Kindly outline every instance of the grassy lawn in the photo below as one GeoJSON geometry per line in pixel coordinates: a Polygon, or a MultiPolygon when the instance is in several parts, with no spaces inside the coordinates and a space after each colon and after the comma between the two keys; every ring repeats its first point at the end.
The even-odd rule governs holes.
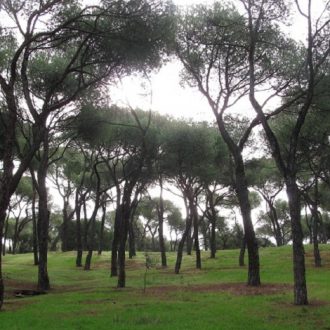
{"type": "MultiPolygon", "coordinates": [[[[93,257],[93,269],[87,272],[74,266],[75,253],[49,253],[49,272],[52,288],[49,294],[32,297],[17,298],[12,294],[15,288],[34,288],[38,269],[32,265],[33,258],[32,254],[16,255],[8,255],[4,257],[4,273],[6,289],[6,298],[3,312],[0,313],[0,329],[121,329],[125,330],[132,329],[197,329],[201,330],[222,329],[300,329],[330,329],[330,246],[322,245],[321,250],[324,266],[320,269],[313,268],[312,250],[310,246],[306,247],[307,276],[310,305],[306,307],[293,306],[291,251],[290,247],[260,249],[262,286],[258,289],[247,288],[244,284],[246,279],[246,268],[238,267],[238,250],[219,251],[215,260],[209,259],[207,253],[203,252],[203,268],[200,272],[194,269],[194,256],[185,256],[181,275],[173,274],[175,254],[168,254],[169,268],[164,270],[157,267],[148,270],[146,292],[143,291],[144,281],[144,256],[141,252],[136,258],[127,262],[127,289],[116,289],[116,279],[109,276],[109,253],[93,257]]],[[[159,259],[158,254],[153,253],[153,259],[159,259]]]]}

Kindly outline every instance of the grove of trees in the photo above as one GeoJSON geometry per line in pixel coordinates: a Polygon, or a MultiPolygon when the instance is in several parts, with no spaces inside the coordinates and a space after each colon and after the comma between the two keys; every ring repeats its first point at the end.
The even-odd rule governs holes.
{"type": "Polygon", "coordinates": [[[234,2],[192,6],[183,11],[172,3],[158,0],[100,0],[96,5],[84,5],[75,0],[27,0],[23,1],[3,0],[0,5],[0,250],[0,308],[4,299],[2,256],[8,253],[33,252],[35,265],[38,269],[38,289],[45,292],[52,286],[47,266],[48,250],[77,251],[76,266],[90,270],[94,251],[110,250],[109,273],[118,279],[117,287],[126,287],[125,258],[134,258],[137,251],[160,251],[161,267],[167,267],[166,251],[175,251],[177,255],[174,272],[179,274],[184,251],[196,255],[196,269],[202,269],[201,250],[210,251],[210,258],[220,257],[217,249],[238,248],[239,265],[244,265],[244,251],[248,254],[247,286],[261,285],[259,247],[292,244],[293,256],[294,304],[308,305],[305,271],[304,241],[313,244],[315,267],[323,266],[318,244],[327,243],[330,233],[329,200],[330,182],[329,59],[330,3],[325,1],[319,15],[315,13],[315,0],[238,0],[234,2]],[[177,119],[150,111],[112,104],[110,88],[127,75],[138,74],[146,76],[171,60],[181,62],[182,83],[198,90],[207,101],[214,122],[177,119]],[[287,19],[299,15],[306,24],[305,41],[294,40],[287,32],[287,19]],[[164,199],[164,192],[169,190],[184,206],[184,211],[172,200],[164,199]],[[252,216],[254,208],[263,208],[255,220],[252,216]],[[61,204],[61,210],[54,206],[55,195],[61,204]]]}

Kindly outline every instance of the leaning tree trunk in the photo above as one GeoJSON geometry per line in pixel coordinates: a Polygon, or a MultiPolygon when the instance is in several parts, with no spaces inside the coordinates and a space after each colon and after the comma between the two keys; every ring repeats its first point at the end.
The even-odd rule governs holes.
{"type": "Polygon", "coordinates": [[[179,274],[179,273],[181,266],[183,254],[183,250],[185,242],[189,233],[191,230],[192,223],[192,219],[190,215],[187,215],[186,222],[186,227],[181,239],[178,245],[177,253],[177,257],[175,267],[175,274],[179,274]]]}
{"type": "Polygon", "coordinates": [[[276,245],[279,247],[284,245],[284,239],[279,223],[276,209],[271,201],[267,201],[270,211],[269,215],[273,228],[275,238],[276,242],[276,245]]]}
{"type": "Polygon", "coordinates": [[[295,176],[293,175],[286,178],[286,185],[288,198],[289,208],[291,220],[292,234],[293,256],[294,280],[294,303],[297,305],[308,305],[307,292],[305,270],[305,262],[303,240],[303,233],[301,224],[300,207],[300,196],[295,176]]]}

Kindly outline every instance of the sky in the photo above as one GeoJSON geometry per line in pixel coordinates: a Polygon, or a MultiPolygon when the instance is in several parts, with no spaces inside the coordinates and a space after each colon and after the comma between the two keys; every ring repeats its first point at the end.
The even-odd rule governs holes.
{"type": "MultiPolygon", "coordinates": [[[[109,96],[113,102],[123,106],[128,105],[135,107],[139,107],[143,109],[156,111],[162,114],[169,114],[175,117],[180,118],[192,119],[198,121],[214,121],[214,117],[205,98],[199,93],[197,89],[191,88],[182,84],[179,76],[182,66],[180,62],[175,60],[163,66],[158,72],[153,73],[146,79],[139,77],[126,77],[116,86],[109,87],[109,96]]],[[[291,26],[286,28],[291,37],[297,40],[304,41],[305,21],[300,15],[295,15],[291,22],[291,26]]],[[[176,5],[183,8],[190,5],[197,4],[213,4],[215,0],[172,0],[176,5]]],[[[315,15],[321,10],[322,6],[323,0],[313,0],[315,15]]],[[[251,108],[248,102],[244,102],[244,107],[240,104],[241,108],[245,110],[251,108]]],[[[305,0],[300,0],[302,7],[308,2],[305,0]]],[[[254,113],[252,110],[247,115],[253,117],[254,113]]],[[[239,6],[239,0],[235,1],[239,6]]],[[[241,109],[236,110],[238,113],[241,109]]]]}

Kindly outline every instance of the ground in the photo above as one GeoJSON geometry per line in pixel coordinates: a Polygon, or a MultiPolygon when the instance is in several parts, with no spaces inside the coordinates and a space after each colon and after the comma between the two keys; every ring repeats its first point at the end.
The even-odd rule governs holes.
{"type": "MultiPolygon", "coordinates": [[[[4,259],[4,270],[6,291],[4,308],[0,315],[1,329],[79,329],[209,329],[315,329],[330,330],[330,246],[322,245],[321,250],[323,261],[323,268],[314,269],[311,246],[306,247],[307,278],[310,306],[297,307],[293,305],[291,251],[291,247],[260,249],[262,286],[255,288],[246,286],[247,268],[237,266],[238,250],[218,251],[216,259],[210,259],[207,252],[203,253],[203,270],[194,269],[194,256],[185,256],[182,270],[179,275],[175,275],[173,270],[175,259],[175,253],[168,254],[169,267],[164,269],[157,265],[146,272],[144,254],[140,253],[135,259],[127,261],[127,289],[116,289],[116,279],[109,276],[109,252],[94,257],[92,271],[85,271],[74,266],[75,252],[61,253],[49,253],[49,272],[52,288],[47,294],[32,296],[17,295],[18,291],[36,289],[37,268],[32,265],[33,258],[31,254],[19,255],[7,255],[4,259]]],[[[152,253],[154,259],[160,258],[157,253],[152,253]]]]}

